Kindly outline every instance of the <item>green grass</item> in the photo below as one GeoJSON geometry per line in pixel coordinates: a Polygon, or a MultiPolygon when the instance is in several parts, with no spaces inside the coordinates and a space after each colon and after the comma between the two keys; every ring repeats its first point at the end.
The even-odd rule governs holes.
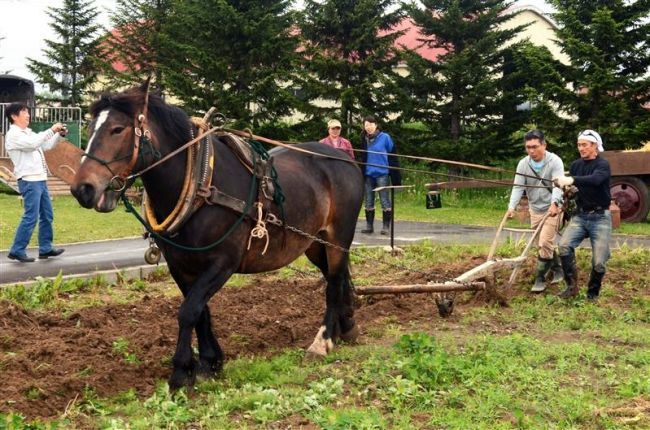
{"type": "MultiPolygon", "coordinates": [[[[172,396],[164,383],[159,384],[155,394],[143,401],[130,392],[108,399],[98,399],[90,393],[67,412],[67,417],[59,422],[64,428],[75,428],[72,423],[83,417],[97,428],[121,428],[142,429],[159,428],[246,429],[287,428],[290,422],[312,423],[323,429],[403,429],[434,428],[457,429],[643,429],[650,425],[650,416],[632,408],[636,401],[650,397],[650,356],[645,345],[639,348],[604,344],[586,336],[559,340],[543,339],[520,333],[493,335],[478,331],[461,339],[446,334],[436,335],[425,332],[402,333],[386,346],[371,345],[340,348],[322,363],[307,363],[301,360],[302,351],[289,350],[271,359],[244,359],[228,362],[222,379],[199,384],[190,400],[184,391],[172,396]],[[633,409],[621,416],[624,409],[633,409]]],[[[614,319],[611,324],[621,324],[614,319]]]]}
{"type": "MultiPolygon", "coordinates": [[[[115,211],[105,214],[82,208],[73,196],[55,196],[52,201],[54,212],[54,239],[57,244],[137,236],[142,234],[142,228],[133,215],[126,212],[121,204],[115,211]]],[[[8,249],[13,241],[15,230],[22,216],[23,210],[19,197],[0,193],[0,249],[8,249]]],[[[37,234],[35,230],[29,246],[35,246],[37,242],[37,234]]]]}
{"type": "MultiPolygon", "coordinates": [[[[516,294],[505,309],[481,303],[455,311],[458,318],[447,321],[438,318],[400,326],[389,318],[383,327],[364,327],[367,335],[363,345],[339,346],[322,361],[303,361],[303,349],[287,349],[272,357],[249,357],[227,361],[222,378],[199,383],[190,396],[184,390],[172,395],[162,380],[153,395],[143,400],[131,389],[112,398],[99,398],[90,387],[58,420],[30,422],[15,414],[0,414],[0,428],[21,429],[67,428],[138,429],[165,428],[240,429],[295,428],[310,425],[325,429],[650,429],[650,249],[614,249],[601,300],[596,304],[586,302],[583,297],[565,302],[552,295],[516,294]],[[634,286],[622,281],[618,275],[635,268],[634,286]]],[[[408,247],[402,260],[419,271],[442,263],[483,256],[485,247],[423,245],[408,247]]],[[[138,360],[125,338],[112,339],[113,352],[129,363],[138,360]]],[[[377,249],[359,248],[355,265],[375,258],[397,263],[400,258],[383,255],[377,249]]],[[[498,248],[499,256],[520,253],[520,244],[508,243],[498,248]]],[[[578,266],[583,269],[589,266],[590,252],[578,250],[578,266]]],[[[147,294],[166,294],[166,289],[158,283],[147,288],[147,294]]],[[[355,273],[362,283],[374,281],[375,273],[355,273]]],[[[34,388],[24,395],[38,400],[41,393],[34,388]]],[[[52,300],[33,305],[34,309],[51,306],[52,300]]],[[[79,289],[74,300],[80,300],[86,289],[79,289]]],[[[58,290],[73,289],[60,282],[58,290]]],[[[287,276],[281,271],[269,276],[287,276]]]]}

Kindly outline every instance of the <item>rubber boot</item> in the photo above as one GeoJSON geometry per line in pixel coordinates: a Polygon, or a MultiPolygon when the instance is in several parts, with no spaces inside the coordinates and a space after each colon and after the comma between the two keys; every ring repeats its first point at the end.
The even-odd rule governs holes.
{"type": "Polygon", "coordinates": [[[383,216],[383,220],[382,229],[380,233],[383,235],[389,235],[390,233],[390,225],[391,221],[392,211],[388,211],[384,210],[382,214],[383,216]]]}
{"type": "Polygon", "coordinates": [[[551,267],[552,279],[550,282],[552,284],[556,284],[561,282],[564,278],[564,273],[562,267],[561,261],[558,253],[554,250],[552,263],[551,267]]]}
{"type": "Polygon", "coordinates": [[[566,299],[574,297],[578,294],[577,279],[577,274],[575,256],[574,254],[566,256],[560,256],[563,272],[564,270],[564,278],[566,285],[565,289],[559,294],[560,297],[566,299]]]}
{"type": "Polygon", "coordinates": [[[361,230],[362,233],[368,234],[372,234],[374,231],[374,223],[375,211],[374,209],[372,210],[365,210],[366,222],[366,229],[361,230]]]}
{"type": "Polygon", "coordinates": [[[546,259],[538,256],[536,271],[535,283],[530,291],[534,293],[540,293],[544,291],[547,287],[545,279],[546,275],[551,267],[553,263],[553,259],[546,259]]]}
{"type": "Polygon", "coordinates": [[[596,272],[593,268],[590,275],[589,283],[588,281],[587,299],[594,301],[598,299],[601,286],[603,278],[605,273],[596,272]]]}

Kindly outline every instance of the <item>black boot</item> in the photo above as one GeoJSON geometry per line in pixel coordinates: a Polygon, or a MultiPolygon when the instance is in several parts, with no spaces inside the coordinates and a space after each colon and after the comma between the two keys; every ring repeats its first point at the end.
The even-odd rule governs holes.
{"type": "Polygon", "coordinates": [[[380,233],[383,235],[389,235],[390,233],[390,226],[392,214],[392,211],[388,211],[384,210],[382,216],[383,214],[383,222],[382,229],[380,233]]]}
{"type": "Polygon", "coordinates": [[[559,283],[564,279],[564,275],[559,254],[554,250],[552,263],[551,268],[552,278],[550,282],[551,284],[555,284],[559,283]]]}
{"type": "Polygon", "coordinates": [[[372,210],[365,210],[366,222],[366,229],[361,230],[362,233],[368,234],[372,234],[374,231],[374,223],[375,211],[374,209],[372,210]]]}
{"type": "Polygon", "coordinates": [[[547,259],[540,257],[538,257],[535,282],[530,292],[538,293],[543,292],[546,288],[546,284],[545,277],[551,267],[553,263],[553,259],[547,259]]]}
{"type": "Polygon", "coordinates": [[[559,294],[560,297],[566,299],[574,297],[578,294],[577,279],[577,274],[575,256],[576,255],[572,254],[567,256],[560,256],[563,272],[564,270],[564,279],[566,284],[566,288],[559,294]]]}
{"type": "Polygon", "coordinates": [[[592,269],[589,280],[588,284],[587,297],[588,300],[597,300],[600,291],[603,278],[606,273],[597,272],[592,269]]]}

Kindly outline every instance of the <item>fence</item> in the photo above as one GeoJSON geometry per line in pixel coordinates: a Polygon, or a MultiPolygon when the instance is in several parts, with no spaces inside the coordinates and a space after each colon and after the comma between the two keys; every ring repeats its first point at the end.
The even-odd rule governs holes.
{"type": "MultiPolygon", "coordinates": [[[[37,132],[45,130],[53,125],[54,123],[61,122],[66,124],[68,129],[67,140],[79,147],[81,146],[81,127],[82,111],[80,107],[44,107],[36,106],[34,107],[28,107],[30,115],[30,127],[33,131],[37,132]]],[[[0,103],[0,157],[8,157],[4,143],[4,137],[9,127],[9,122],[5,114],[5,109],[9,103],[0,103]]]]}

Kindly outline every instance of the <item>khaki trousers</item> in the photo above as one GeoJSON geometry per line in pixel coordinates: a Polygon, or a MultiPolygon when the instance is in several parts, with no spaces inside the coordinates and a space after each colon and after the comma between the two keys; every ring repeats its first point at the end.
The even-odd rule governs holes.
{"type": "MultiPolygon", "coordinates": [[[[550,216],[547,218],[542,228],[538,237],[539,255],[541,258],[548,259],[552,259],[555,246],[555,241],[558,229],[558,225],[560,216],[559,214],[554,217],[550,216]]],[[[535,230],[546,213],[547,212],[535,212],[530,209],[531,228],[535,230]]]]}

